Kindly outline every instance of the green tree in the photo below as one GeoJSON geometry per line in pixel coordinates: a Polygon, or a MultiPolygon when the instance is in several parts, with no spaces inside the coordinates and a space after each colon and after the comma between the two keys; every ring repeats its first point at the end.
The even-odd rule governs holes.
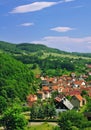
{"type": "Polygon", "coordinates": [[[44,114],[44,106],[40,104],[39,107],[38,114],[38,118],[43,119],[44,119],[45,115],[44,114]]]}
{"type": "Polygon", "coordinates": [[[23,115],[22,116],[21,109],[20,108],[14,107],[12,108],[8,108],[4,113],[1,119],[1,123],[2,125],[5,129],[6,130],[24,130],[28,122],[27,121],[23,115]]]}
{"type": "Polygon", "coordinates": [[[45,113],[45,117],[50,118],[54,117],[56,114],[56,110],[54,104],[52,102],[51,104],[47,103],[45,106],[44,113],[45,113]]]}
{"type": "Polygon", "coordinates": [[[86,126],[90,124],[88,123],[86,117],[85,119],[84,115],[75,111],[68,111],[64,113],[61,113],[59,119],[58,124],[62,130],[71,130],[73,126],[77,128],[84,129],[82,128],[88,127],[86,126]]]}
{"type": "Polygon", "coordinates": [[[27,66],[20,62],[16,60],[11,56],[7,54],[1,53],[0,54],[0,96],[3,96],[7,101],[9,106],[13,100],[14,102],[15,98],[19,98],[21,101],[25,101],[27,95],[32,91],[34,87],[31,86],[34,86],[34,80],[36,85],[36,81],[33,74],[29,68],[27,66]],[[8,102],[9,100],[10,102],[8,102]]]}
{"type": "Polygon", "coordinates": [[[38,105],[34,104],[33,105],[30,110],[30,118],[32,119],[36,119],[38,117],[38,113],[39,109],[38,105]]]}
{"type": "Polygon", "coordinates": [[[88,92],[86,90],[82,90],[81,95],[84,96],[88,96],[88,92]]]}
{"type": "Polygon", "coordinates": [[[7,107],[7,103],[6,99],[2,96],[0,96],[0,114],[2,114],[5,110],[7,107]]]}

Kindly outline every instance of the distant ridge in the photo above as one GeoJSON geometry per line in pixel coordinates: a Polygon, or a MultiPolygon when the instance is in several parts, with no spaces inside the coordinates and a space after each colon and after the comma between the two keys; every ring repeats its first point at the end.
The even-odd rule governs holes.
{"type": "Polygon", "coordinates": [[[87,53],[73,52],[68,52],[64,51],[54,48],[47,47],[46,45],[41,44],[27,43],[18,43],[20,44],[11,43],[3,41],[0,41],[0,50],[8,53],[15,53],[16,54],[29,53],[27,54],[37,52],[41,52],[50,53],[48,52],[52,53],[63,54],[65,55],[66,54],[77,56],[90,57],[91,59],[91,53],[87,53]]]}
{"type": "Polygon", "coordinates": [[[40,44],[26,43],[15,44],[7,42],[1,41],[0,42],[0,49],[4,51],[13,52],[17,52],[15,53],[19,52],[22,52],[23,51],[27,53],[28,51],[28,53],[31,52],[41,51],[42,50],[48,52],[61,53],[67,53],[67,52],[59,50],[60,49],[56,49],[45,46],[47,45],[40,44]]]}

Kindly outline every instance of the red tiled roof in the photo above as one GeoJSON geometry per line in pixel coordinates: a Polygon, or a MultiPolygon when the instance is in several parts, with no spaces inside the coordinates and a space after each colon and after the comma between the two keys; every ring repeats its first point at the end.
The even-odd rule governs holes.
{"type": "Polygon", "coordinates": [[[35,95],[30,94],[32,95],[27,96],[27,100],[28,102],[32,102],[37,101],[37,96],[35,95]]]}
{"type": "Polygon", "coordinates": [[[49,87],[47,86],[45,86],[41,88],[43,89],[41,90],[46,91],[50,91],[49,87]]]}
{"type": "Polygon", "coordinates": [[[52,90],[58,90],[59,87],[57,86],[52,86],[52,90]]]}
{"type": "Polygon", "coordinates": [[[63,88],[62,91],[64,93],[68,93],[69,92],[69,88],[63,88]]]}
{"type": "Polygon", "coordinates": [[[57,98],[56,96],[55,101],[60,102],[61,100],[58,96],[57,98]]]}
{"type": "Polygon", "coordinates": [[[84,80],[79,80],[81,81],[75,81],[74,84],[81,85],[83,81],[84,80]]]}
{"type": "Polygon", "coordinates": [[[80,91],[76,90],[72,90],[74,91],[70,91],[69,94],[70,96],[79,95],[80,95],[80,91]]]}
{"type": "Polygon", "coordinates": [[[84,98],[80,95],[75,95],[76,98],[80,101],[84,100],[82,99],[84,98]]]}

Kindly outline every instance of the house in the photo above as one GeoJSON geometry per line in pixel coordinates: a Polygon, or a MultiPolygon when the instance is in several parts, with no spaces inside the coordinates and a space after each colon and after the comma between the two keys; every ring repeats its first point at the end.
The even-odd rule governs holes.
{"type": "Polygon", "coordinates": [[[44,100],[45,99],[45,95],[44,92],[39,90],[37,93],[38,100],[39,99],[44,100]]]}
{"type": "Polygon", "coordinates": [[[44,86],[43,85],[42,90],[44,94],[45,99],[48,98],[52,97],[51,96],[50,89],[48,86],[44,86]]]}
{"type": "Polygon", "coordinates": [[[34,102],[35,103],[37,100],[37,96],[32,94],[31,93],[28,97],[27,95],[27,102],[29,106],[32,106],[34,102]]]}
{"type": "Polygon", "coordinates": [[[60,86],[52,86],[52,91],[58,91],[59,87],[60,86]]]}
{"type": "Polygon", "coordinates": [[[82,80],[76,80],[78,81],[74,81],[72,85],[73,88],[77,88],[81,86],[81,85],[84,86],[86,85],[84,81],[82,80]]]}
{"type": "Polygon", "coordinates": [[[81,107],[86,104],[86,100],[80,95],[74,95],[73,97],[72,95],[71,103],[73,104],[74,108],[78,108],[77,109],[81,107]]]}
{"type": "Polygon", "coordinates": [[[80,93],[80,90],[76,90],[72,89],[74,90],[70,90],[68,94],[69,96],[80,95],[81,91],[80,93]]]}
{"type": "Polygon", "coordinates": [[[41,81],[41,85],[44,86],[48,86],[49,84],[49,80],[48,82],[47,78],[43,77],[40,77],[41,81]]]}
{"type": "Polygon", "coordinates": [[[51,98],[51,94],[50,89],[48,86],[44,86],[43,85],[42,90],[38,90],[37,93],[37,97],[42,100],[44,100],[48,98],[51,98]]]}
{"type": "Polygon", "coordinates": [[[86,64],[86,67],[90,69],[91,69],[91,64],[86,64]]]}
{"type": "Polygon", "coordinates": [[[72,110],[74,106],[73,106],[69,100],[64,96],[62,95],[58,95],[60,96],[57,96],[54,100],[56,108],[59,109],[72,110]]]}
{"type": "Polygon", "coordinates": [[[71,77],[73,78],[77,76],[76,75],[73,71],[73,73],[71,73],[71,77]]]}

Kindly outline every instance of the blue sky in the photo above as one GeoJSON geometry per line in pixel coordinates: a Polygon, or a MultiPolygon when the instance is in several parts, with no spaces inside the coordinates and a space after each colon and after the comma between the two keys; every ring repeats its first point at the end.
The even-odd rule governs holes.
{"type": "Polygon", "coordinates": [[[15,43],[37,43],[46,45],[50,47],[57,48],[61,50],[72,52],[91,52],[91,0],[0,0],[0,40],[15,43]]]}

